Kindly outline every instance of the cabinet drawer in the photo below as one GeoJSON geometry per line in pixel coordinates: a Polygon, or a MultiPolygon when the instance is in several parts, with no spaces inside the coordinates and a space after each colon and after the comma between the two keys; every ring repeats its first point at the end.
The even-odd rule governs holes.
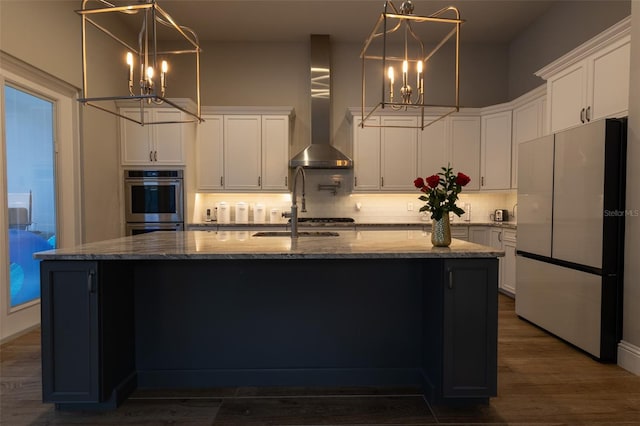
{"type": "Polygon", "coordinates": [[[503,232],[503,238],[505,241],[509,241],[516,242],[517,231],[516,230],[506,229],[503,232]]]}
{"type": "Polygon", "coordinates": [[[466,226],[455,226],[451,227],[451,234],[452,238],[459,239],[467,241],[469,240],[469,236],[468,227],[466,226]]]}

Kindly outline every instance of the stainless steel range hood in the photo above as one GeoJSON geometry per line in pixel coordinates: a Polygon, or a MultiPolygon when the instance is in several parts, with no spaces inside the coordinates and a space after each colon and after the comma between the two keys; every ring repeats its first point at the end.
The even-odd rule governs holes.
{"type": "Polygon", "coordinates": [[[293,157],[290,161],[290,167],[302,166],[306,168],[329,169],[346,169],[352,167],[352,160],[330,144],[331,88],[330,65],[330,41],[328,35],[310,35],[311,95],[311,144],[293,157]]]}

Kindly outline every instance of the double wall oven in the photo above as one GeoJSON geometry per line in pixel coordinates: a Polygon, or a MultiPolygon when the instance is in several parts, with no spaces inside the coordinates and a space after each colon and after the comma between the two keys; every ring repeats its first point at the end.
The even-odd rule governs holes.
{"type": "Polygon", "coordinates": [[[156,231],[180,231],[184,229],[184,195],[183,170],[125,170],[124,175],[126,235],[133,235],[156,231]]]}

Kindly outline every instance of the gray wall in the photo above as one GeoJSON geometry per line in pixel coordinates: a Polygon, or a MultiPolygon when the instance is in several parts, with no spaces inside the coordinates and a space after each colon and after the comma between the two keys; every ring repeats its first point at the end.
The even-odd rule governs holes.
{"type": "MultiPolygon", "coordinates": [[[[80,17],[73,11],[80,7],[80,1],[37,1],[1,0],[0,5],[0,49],[49,74],[78,88],[82,86],[81,58],[80,17]]],[[[81,129],[82,183],[82,212],[75,212],[84,220],[83,241],[96,241],[120,236],[119,167],[116,121],[114,117],[91,108],[81,108],[81,129]]],[[[88,40],[96,43],[96,49],[100,54],[93,57],[91,64],[95,75],[93,82],[110,90],[122,84],[121,77],[125,76],[124,69],[117,68],[118,64],[113,62],[113,56],[103,54],[107,52],[114,52],[114,45],[101,43],[101,38],[97,39],[89,35],[88,40]]]]}
{"type": "MultiPolygon", "coordinates": [[[[202,105],[245,106],[289,105],[295,108],[296,114],[292,154],[303,148],[310,142],[309,43],[203,42],[201,61],[202,105]]],[[[508,50],[506,45],[463,45],[461,47],[461,104],[470,107],[479,107],[507,101],[507,88],[505,83],[507,78],[508,50]]],[[[333,106],[332,125],[335,145],[350,154],[350,126],[345,117],[348,108],[361,106],[361,61],[359,57],[362,43],[342,43],[332,42],[332,98],[333,106]]],[[[448,50],[437,64],[430,67],[425,85],[427,90],[433,91],[436,99],[443,97],[443,93],[453,84],[453,54],[448,50]],[[451,85],[442,84],[449,79],[451,85]]],[[[190,81],[193,72],[189,61],[185,59],[188,71],[171,76],[170,96],[180,97],[189,96],[192,86],[180,86],[180,81],[190,81]]],[[[375,105],[375,98],[368,92],[369,106],[375,105]]],[[[375,95],[378,89],[375,85],[375,95]]]]}
{"type": "Polygon", "coordinates": [[[579,1],[570,0],[559,2],[515,39],[509,46],[508,77],[508,98],[511,100],[541,85],[545,82],[533,74],[537,71],[622,19],[631,13],[631,0],[611,0],[599,1],[583,0],[579,1]]]}

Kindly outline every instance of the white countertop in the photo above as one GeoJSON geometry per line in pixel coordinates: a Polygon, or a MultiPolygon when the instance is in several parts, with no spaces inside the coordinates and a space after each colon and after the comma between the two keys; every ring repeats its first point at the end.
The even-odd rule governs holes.
{"type": "Polygon", "coordinates": [[[149,260],[192,259],[323,259],[368,258],[477,258],[500,257],[504,255],[504,251],[486,246],[455,239],[449,248],[432,247],[430,240],[430,233],[420,230],[385,231],[368,230],[360,231],[346,229],[339,231],[339,236],[308,237],[304,235],[294,240],[288,236],[272,237],[255,237],[253,232],[246,230],[227,231],[223,230],[215,231],[156,232],[98,242],[84,244],[71,248],[64,248],[36,253],[35,258],[45,260],[149,260]]]}

